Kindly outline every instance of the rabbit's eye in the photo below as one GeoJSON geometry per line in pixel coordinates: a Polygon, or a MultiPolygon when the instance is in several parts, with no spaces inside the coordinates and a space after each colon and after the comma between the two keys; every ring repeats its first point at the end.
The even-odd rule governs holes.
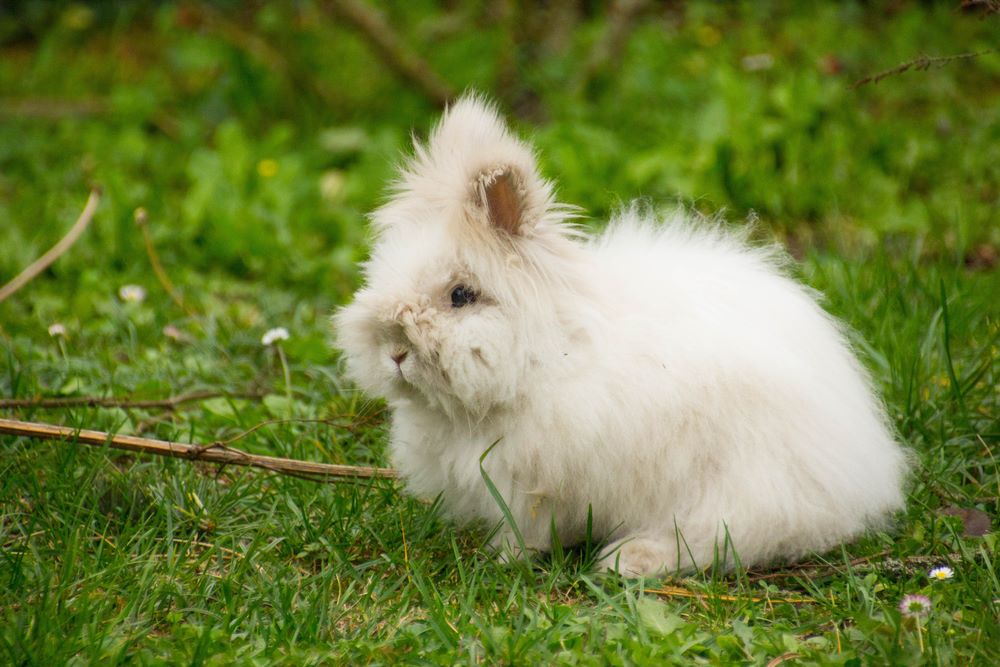
{"type": "Polygon", "coordinates": [[[463,285],[457,285],[452,291],[450,296],[451,302],[453,308],[460,308],[476,301],[477,295],[475,291],[468,287],[463,285]]]}

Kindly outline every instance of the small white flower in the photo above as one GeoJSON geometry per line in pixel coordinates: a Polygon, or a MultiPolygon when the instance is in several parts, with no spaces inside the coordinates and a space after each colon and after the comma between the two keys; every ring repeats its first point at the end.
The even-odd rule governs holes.
{"type": "Polygon", "coordinates": [[[767,70],[771,69],[774,64],[774,57],[768,53],[758,53],[760,54],[747,55],[741,59],[741,65],[744,70],[749,72],[767,70]]]}
{"type": "Polygon", "coordinates": [[[48,334],[52,337],[67,337],[67,330],[65,326],[60,323],[54,323],[48,327],[48,334]]]}
{"type": "Polygon", "coordinates": [[[290,336],[288,330],[283,327],[277,327],[269,330],[264,334],[261,340],[262,344],[266,346],[270,346],[279,341],[288,340],[290,336]]]}
{"type": "Polygon", "coordinates": [[[947,566],[939,566],[930,570],[928,576],[933,580],[945,580],[953,578],[954,574],[953,569],[947,566]]]}
{"type": "Polygon", "coordinates": [[[899,608],[903,616],[910,618],[916,618],[928,615],[932,608],[932,603],[928,597],[921,595],[905,595],[900,602],[899,608]]]}
{"type": "Polygon", "coordinates": [[[118,294],[120,299],[124,302],[131,302],[140,303],[146,298],[146,292],[143,287],[136,285],[124,285],[119,290],[118,294]]]}
{"type": "Polygon", "coordinates": [[[187,343],[192,341],[191,337],[187,334],[171,324],[169,324],[163,327],[162,332],[165,337],[176,342],[183,343],[187,343]]]}

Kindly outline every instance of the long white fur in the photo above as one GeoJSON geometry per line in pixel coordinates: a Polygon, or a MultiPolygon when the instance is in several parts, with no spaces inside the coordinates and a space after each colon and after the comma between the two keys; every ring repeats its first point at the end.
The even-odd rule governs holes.
{"type": "MultiPolygon", "coordinates": [[[[750,565],[827,549],[882,524],[903,505],[906,456],[895,440],[867,375],[852,352],[838,323],[817,305],[814,294],[785,275],[780,250],[750,246],[740,233],[680,214],[658,220],[634,207],[622,212],[599,237],[588,237],[570,224],[571,210],[555,202],[551,185],[539,176],[532,150],[512,135],[492,106],[477,96],[468,96],[453,105],[401,173],[390,201],[372,215],[377,238],[364,270],[366,284],[335,317],[336,338],[346,354],[348,374],[367,392],[386,397],[392,409],[391,456],[413,495],[442,498],[446,514],[459,523],[504,520],[480,473],[480,455],[495,443],[483,466],[505,499],[529,549],[548,550],[554,525],[563,546],[583,540],[590,507],[594,536],[609,540],[600,565],[633,576],[710,565],[720,557],[750,565]],[[481,183],[499,170],[513,174],[523,213],[518,233],[493,227],[481,183]],[[477,303],[453,309],[448,294],[460,283],[481,293],[477,303]],[[391,357],[406,353],[398,368],[391,357]]],[[[496,536],[495,546],[516,549],[509,525],[496,536]]]]}

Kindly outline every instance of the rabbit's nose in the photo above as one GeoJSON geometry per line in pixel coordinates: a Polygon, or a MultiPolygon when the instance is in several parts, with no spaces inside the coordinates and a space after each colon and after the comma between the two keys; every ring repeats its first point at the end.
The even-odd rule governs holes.
{"type": "Polygon", "coordinates": [[[400,366],[407,356],[408,352],[404,350],[390,355],[391,359],[395,362],[397,366],[400,366]]]}

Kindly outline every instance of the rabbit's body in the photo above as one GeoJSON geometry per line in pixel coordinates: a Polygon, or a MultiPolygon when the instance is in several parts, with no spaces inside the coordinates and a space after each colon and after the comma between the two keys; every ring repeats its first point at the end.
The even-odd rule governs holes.
{"type": "MultiPolygon", "coordinates": [[[[504,519],[482,476],[479,457],[496,442],[482,465],[507,503],[529,549],[548,550],[554,527],[563,546],[583,540],[591,511],[593,536],[611,541],[602,564],[633,575],[710,564],[717,558],[751,564],[826,549],[882,521],[903,503],[904,455],[893,439],[879,403],[835,321],[818,308],[810,292],[783,274],[779,252],[752,247],[717,224],[680,217],[653,223],[632,208],[594,240],[569,229],[546,184],[538,178],[526,148],[508,135],[492,111],[474,99],[456,105],[405,175],[395,199],[375,215],[381,234],[367,269],[368,287],[337,317],[338,331],[353,376],[371,391],[388,396],[393,412],[391,455],[413,493],[430,498],[442,493],[445,512],[459,522],[504,519]]],[[[496,544],[516,548],[509,526],[498,535],[496,544]]]]}

